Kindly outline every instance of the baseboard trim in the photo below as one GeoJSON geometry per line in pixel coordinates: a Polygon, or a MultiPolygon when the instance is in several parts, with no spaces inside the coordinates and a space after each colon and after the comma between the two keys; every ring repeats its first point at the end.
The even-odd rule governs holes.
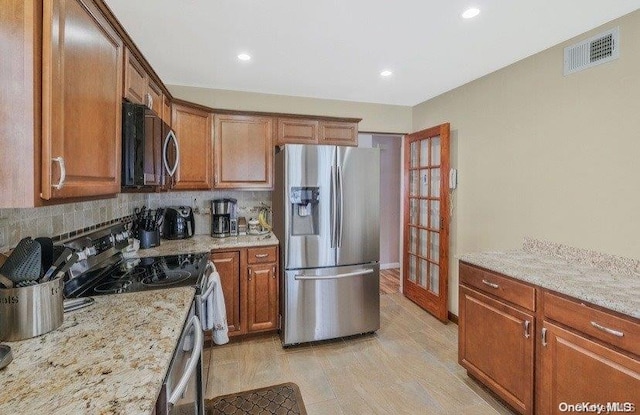
{"type": "Polygon", "coordinates": [[[380,264],[380,269],[391,269],[400,268],[400,263],[387,263],[383,264],[380,264]]]}
{"type": "Polygon", "coordinates": [[[448,314],[448,320],[452,322],[457,325],[458,325],[458,316],[454,314],[449,311],[448,314]]]}

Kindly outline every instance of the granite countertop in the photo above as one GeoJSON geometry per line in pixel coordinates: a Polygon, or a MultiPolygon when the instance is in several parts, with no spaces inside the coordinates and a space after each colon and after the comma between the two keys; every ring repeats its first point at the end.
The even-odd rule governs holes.
{"type": "Polygon", "coordinates": [[[138,250],[136,255],[141,258],[145,257],[208,252],[218,249],[242,248],[258,246],[267,246],[278,245],[279,241],[271,231],[270,233],[263,235],[250,235],[220,238],[214,238],[208,235],[196,235],[190,239],[170,240],[161,239],[160,246],[152,248],[138,250]]]}
{"type": "Polygon", "coordinates": [[[7,343],[12,349],[14,360],[0,372],[0,413],[25,414],[150,414],[154,407],[195,293],[191,286],[169,289],[95,297],[93,306],[65,314],[64,323],[59,329],[32,339],[7,343]]]}
{"type": "Polygon", "coordinates": [[[629,271],[614,269],[605,270],[557,256],[539,252],[532,252],[525,250],[511,250],[513,251],[490,252],[467,254],[460,256],[460,260],[563,294],[625,314],[640,319],[640,274],[633,269],[629,271]]]}

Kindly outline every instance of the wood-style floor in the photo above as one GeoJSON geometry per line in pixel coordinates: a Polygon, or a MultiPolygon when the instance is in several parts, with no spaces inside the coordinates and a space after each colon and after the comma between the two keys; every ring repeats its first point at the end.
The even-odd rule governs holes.
{"type": "Polygon", "coordinates": [[[380,270],[380,294],[389,294],[396,293],[400,292],[400,272],[399,267],[395,269],[390,269],[380,270]]]}
{"type": "Polygon", "coordinates": [[[457,326],[451,323],[444,325],[398,293],[381,295],[381,327],[375,334],[283,349],[277,335],[270,335],[205,350],[206,398],[287,382],[294,382],[299,386],[309,415],[432,414],[512,414],[477,383],[469,378],[457,362],[457,326]]]}

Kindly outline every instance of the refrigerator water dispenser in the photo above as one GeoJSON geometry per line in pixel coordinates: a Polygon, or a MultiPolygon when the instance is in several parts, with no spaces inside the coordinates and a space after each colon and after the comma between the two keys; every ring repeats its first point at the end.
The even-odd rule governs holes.
{"type": "Polygon", "coordinates": [[[292,217],[292,222],[291,235],[318,235],[318,211],[319,187],[292,187],[290,193],[290,201],[292,205],[291,213],[292,217]]]}

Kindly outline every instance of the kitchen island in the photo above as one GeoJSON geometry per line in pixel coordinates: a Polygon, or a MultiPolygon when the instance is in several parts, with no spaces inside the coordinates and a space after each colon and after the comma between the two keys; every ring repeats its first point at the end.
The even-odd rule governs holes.
{"type": "Polygon", "coordinates": [[[27,340],[6,343],[12,348],[14,359],[6,368],[0,371],[0,414],[119,414],[128,415],[152,413],[159,393],[194,297],[195,291],[192,287],[176,288],[96,297],[93,306],[65,314],[63,325],[55,331],[27,340]]]}

